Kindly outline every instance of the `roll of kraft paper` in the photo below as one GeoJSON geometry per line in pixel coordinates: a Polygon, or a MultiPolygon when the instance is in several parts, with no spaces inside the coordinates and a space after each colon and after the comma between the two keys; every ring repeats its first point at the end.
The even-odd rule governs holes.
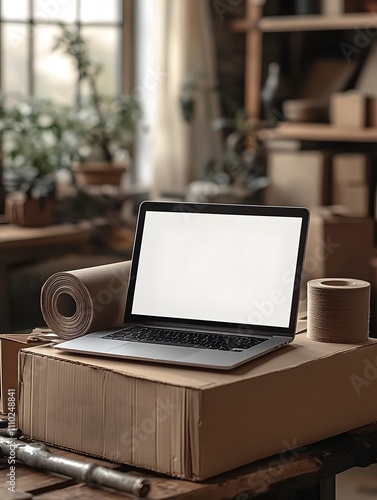
{"type": "Polygon", "coordinates": [[[46,280],[41,291],[41,310],[46,323],[53,332],[63,339],[73,339],[94,331],[105,329],[123,323],[131,261],[122,262],[63,272],[59,272],[54,274],[46,280]]]}
{"type": "Polygon", "coordinates": [[[314,340],[322,342],[345,343],[359,343],[367,340],[369,336],[370,287],[368,282],[356,279],[330,278],[316,279],[307,282],[307,316],[308,320],[307,329],[307,336],[314,340]]]}

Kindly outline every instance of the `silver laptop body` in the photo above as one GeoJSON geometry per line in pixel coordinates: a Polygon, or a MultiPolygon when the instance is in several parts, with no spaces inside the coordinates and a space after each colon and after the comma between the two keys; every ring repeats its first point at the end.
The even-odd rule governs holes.
{"type": "Polygon", "coordinates": [[[79,338],[58,344],[56,348],[75,352],[136,360],[223,369],[231,369],[241,364],[286,345],[294,340],[298,309],[301,278],[308,229],[309,213],[306,208],[145,201],[140,206],[134,244],[124,324],[106,331],[92,333],[79,338]]]}

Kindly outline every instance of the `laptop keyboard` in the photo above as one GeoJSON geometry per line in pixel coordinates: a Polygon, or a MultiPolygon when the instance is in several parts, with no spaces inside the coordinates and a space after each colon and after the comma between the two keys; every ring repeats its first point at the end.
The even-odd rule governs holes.
{"type": "Polygon", "coordinates": [[[107,335],[102,338],[116,340],[156,344],[160,344],[176,346],[218,350],[239,352],[265,342],[268,339],[263,339],[238,335],[233,335],[206,333],[154,328],[141,327],[128,327],[119,331],[107,335]]]}

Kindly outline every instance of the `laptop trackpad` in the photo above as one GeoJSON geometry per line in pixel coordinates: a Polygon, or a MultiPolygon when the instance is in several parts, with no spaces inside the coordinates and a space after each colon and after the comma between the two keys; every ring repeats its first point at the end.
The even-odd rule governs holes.
{"type": "Polygon", "coordinates": [[[164,346],[156,344],[137,344],[130,342],[123,346],[118,346],[112,349],[106,351],[110,353],[116,355],[130,356],[138,358],[145,358],[166,361],[182,360],[188,356],[201,351],[200,349],[186,347],[170,346],[164,346]]]}

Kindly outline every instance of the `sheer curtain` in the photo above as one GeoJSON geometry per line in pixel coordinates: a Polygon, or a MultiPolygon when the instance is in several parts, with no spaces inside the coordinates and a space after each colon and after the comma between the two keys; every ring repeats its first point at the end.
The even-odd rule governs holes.
{"type": "Polygon", "coordinates": [[[221,150],[220,136],[211,128],[211,120],[220,113],[216,94],[207,95],[206,89],[214,88],[216,83],[214,46],[211,26],[209,2],[201,0],[138,0],[138,36],[139,40],[138,67],[137,73],[139,90],[142,97],[146,126],[142,128],[139,135],[137,165],[138,179],[151,185],[151,193],[155,198],[165,193],[183,193],[188,183],[201,176],[206,161],[219,155],[221,150]],[[194,75],[198,75],[204,91],[196,93],[196,106],[193,120],[189,123],[184,121],[179,103],[184,82],[194,75]],[[145,82],[147,73],[154,73],[154,86],[149,91],[146,87],[145,82]]]}

